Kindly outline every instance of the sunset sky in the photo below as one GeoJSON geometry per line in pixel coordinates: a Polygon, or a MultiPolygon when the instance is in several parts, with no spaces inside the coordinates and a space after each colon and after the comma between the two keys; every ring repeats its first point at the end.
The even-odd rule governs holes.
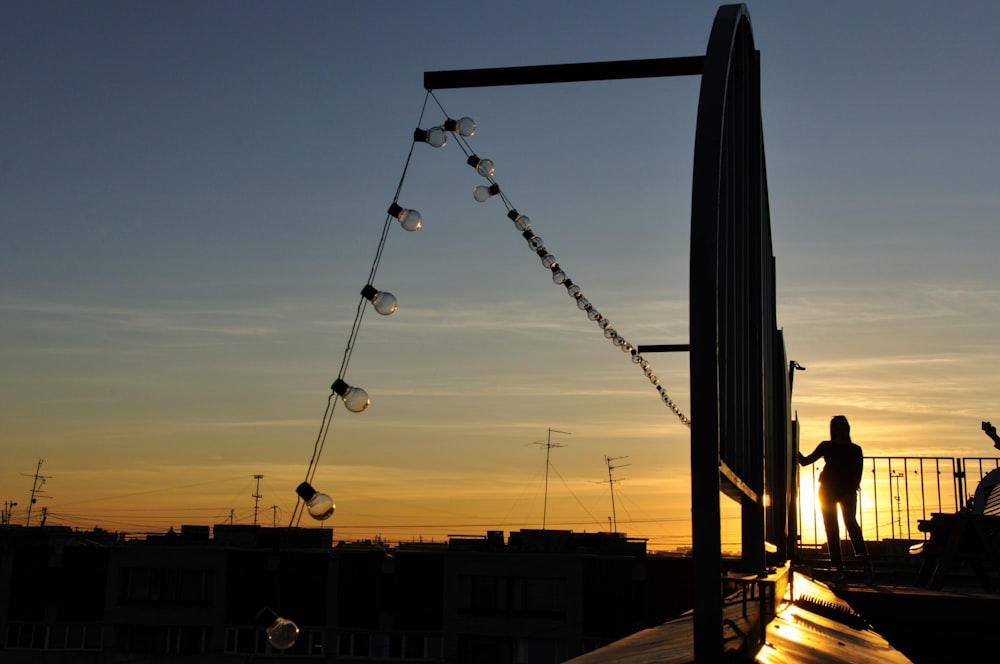
{"type": "MultiPolygon", "coordinates": [[[[453,139],[441,150],[417,144],[404,174],[414,128],[466,115],[478,122],[471,148],[496,163],[496,182],[591,301],[633,345],[687,343],[691,170],[699,78],[437,91],[424,105],[423,71],[703,55],[718,4],[707,2],[193,2],[7,2],[0,10],[0,500],[17,503],[11,522],[24,524],[36,465],[47,478],[31,521],[46,507],[47,523],[141,533],[194,523],[252,523],[259,479],[259,523],[287,526],[376,251],[390,201],[421,211],[425,223],[413,234],[392,223],[374,285],[397,296],[400,309],[388,318],[366,311],[345,379],[369,391],[372,406],[359,415],[338,407],[313,483],[338,503],[329,522],[337,539],[406,539],[538,527],[607,530],[612,507],[605,456],[615,457],[617,529],[669,549],[689,539],[688,430],[664,407],[644,376],[567,297],[513,227],[500,200],[476,203],[470,191],[482,183],[453,139]],[[544,513],[545,441],[550,427],[555,444],[544,513]]],[[[804,449],[826,437],[830,415],[844,413],[868,455],[995,456],[979,422],[1000,419],[1000,265],[993,254],[1000,243],[997,2],[815,3],[767,0],[748,4],[762,63],[762,98],[780,322],[790,357],[808,368],[794,383],[804,449]]],[[[687,356],[648,357],[679,409],[689,412],[687,356]]]]}

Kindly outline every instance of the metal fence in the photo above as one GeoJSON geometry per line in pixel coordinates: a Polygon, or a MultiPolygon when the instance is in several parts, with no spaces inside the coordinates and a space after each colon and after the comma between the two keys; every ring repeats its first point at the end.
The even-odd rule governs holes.
{"type": "MultiPolygon", "coordinates": [[[[859,521],[866,540],[881,541],[885,539],[918,540],[926,538],[918,528],[918,522],[934,513],[953,513],[966,506],[981,479],[990,471],[1000,466],[1000,457],[865,457],[865,471],[862,478],[859,496],[859,521]]],[[[817,497],[819,469],[814,464],[799,471],[799,499],[798,512],[800,545],[815,547],[827,542],[817,497]]],[[[842,537],[847,532],[841,527],[842,537]]]]}

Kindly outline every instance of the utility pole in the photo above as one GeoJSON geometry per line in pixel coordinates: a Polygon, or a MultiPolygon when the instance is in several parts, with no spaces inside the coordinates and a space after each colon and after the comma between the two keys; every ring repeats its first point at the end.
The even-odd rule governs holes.
{"type": "Polygon", "coordinates": [[[549,428],[546,441],[537,441],[528,444],[543,445],[546,449],[545,482],[543,505],[543,515],[542,530],[546,530],[547,506],[548,482],[550,459],[550,450],[553,448],[565,447],[565,445],[557,443],[552,443],[551,438],[551,433],[557,433],[571,436],[571,432],[560,431],[549,428]]]}
{"type": "Polygon", "coordinates": [[[259,502],[262,497],[260,493],[260,481],[263,477],[263,474],[256,474],[253,476],[256,481],[256,486],[255,493],[251,496],[255,498],[254,509],[254,514],[253,525],[258,525],[259,502]]]}
{"type": "Polygon", "coordinates": [[[605,456],[608,472],[608,481],[611,494],[612,518],[612,532],[617,532],[617,522],[614,495],[614,480],[612,475],[612,471],[617,468],[629,466],[633,464],[626,464],[612,465],[613,461],[629,458],[627,456],[613,457],[605,456]]]}

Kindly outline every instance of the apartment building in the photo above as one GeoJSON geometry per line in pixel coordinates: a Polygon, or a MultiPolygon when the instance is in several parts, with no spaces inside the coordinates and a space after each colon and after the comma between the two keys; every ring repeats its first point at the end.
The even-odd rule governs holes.
{"type": "Polygon", "coordinates": [[[332,529],[218,525],[182,527],[180,531],[134,539],[99,530],[83,532],[61,527],[0,527],[0,659],[13,664],[142,661],[233,662],[273,659],[309,662],[463,662],[545,664],[562,661],[673,617],[691,606],[690,557],[647,555],[645,542],[614,533],[579,533],[557,530],[526,530],[451,537],[447,543],[335,543],[332,529]],[[293,646],[277,650],[263,629],[274,617],[263,608],[295,622],[300,632],[293,646]]]}

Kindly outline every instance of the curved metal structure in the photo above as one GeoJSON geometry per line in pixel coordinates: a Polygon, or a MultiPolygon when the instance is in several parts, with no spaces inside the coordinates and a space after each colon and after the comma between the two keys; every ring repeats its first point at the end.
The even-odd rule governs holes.
{"type": "Polygon", "coordinates": [[[706,52],[698,109],[693,175],[690,274],[690,336],[692,527],[695,568],[695,644],[697,661],[713,661],[721,656],[722,629],[720,495],[724,492],[742,503],[742,546],[744,571],[765,570],[765,510],[769,492],[781,508],[773,516],[785,520],[787,488],[790,471],[788,397],[783,346],[776,324],[774,270],[760,105],[759,54],[755,49],[749,14],[744,5],[721,6],[716,16],[706,52]],[[765,485],[765,462],[771,482],[765,485]]]}

